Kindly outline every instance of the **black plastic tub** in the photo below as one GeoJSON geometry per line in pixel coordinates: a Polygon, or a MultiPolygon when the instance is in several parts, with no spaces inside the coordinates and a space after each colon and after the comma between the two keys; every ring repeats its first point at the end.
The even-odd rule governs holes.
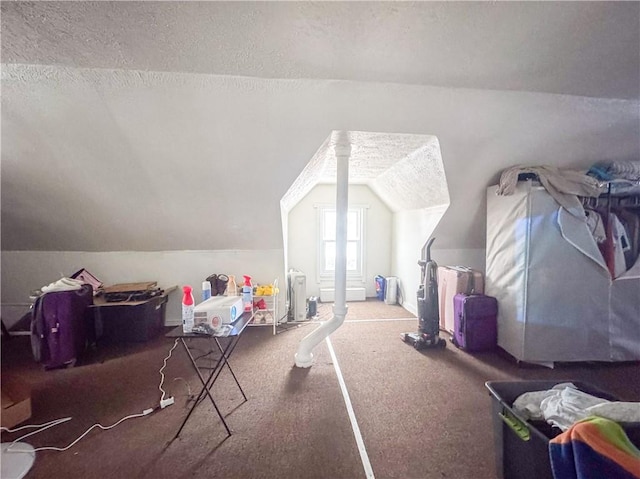
{"type": "MultiPolygon", "coordinates": [[[[548,450],[548,441],[562,432],[558,428],[552,427],[544,421],[528,421],[514,411],[512,407],[515,400],[523,393],[548,390],[561,383],[570,382],[583,392],[608,400],[617,401],[618,398],[590,384],[568,379],[570,380],[534,381],[491,381],[484,383],[492,397],[492,412],[495,446],[496,470],[500,479],[553,479],[548,450]]],[[[640,423],[620,423],[630,439],[635,445],[640,445],[640,423]]]]}

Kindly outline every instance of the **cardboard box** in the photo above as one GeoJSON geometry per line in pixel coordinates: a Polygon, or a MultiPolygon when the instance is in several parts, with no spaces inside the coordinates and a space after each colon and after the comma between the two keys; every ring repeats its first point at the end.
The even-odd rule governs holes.
{"type": "Polygon", "coordinates": [[[26,383],[16,378],[8,378],[3,375],[1,387],[1,407],[0,426],[10,428],[25,421],[31,417],[31,392],[26,383]]]}
{"type": "Polygon", "coordinates": [[[205,325],[215,331],[219,330],[223,325],[235,322],[243,313],[243,305],[241,296],[215,296],[195,306],[194,311],[194,325],[205,325]]]}

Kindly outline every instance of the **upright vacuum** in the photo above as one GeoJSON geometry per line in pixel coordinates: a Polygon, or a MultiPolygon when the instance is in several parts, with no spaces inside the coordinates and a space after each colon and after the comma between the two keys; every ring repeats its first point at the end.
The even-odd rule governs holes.
{"type": "Polygon", "coordinates": [[[419,350],[424,348],[437,347],[442,348],[446,347],[446,341],[439,337],[439,310],[438,299],[437,266],[436,262],[431,259],[430,248],[436,238],[431,238],[422,252],[422,259],[417,262],[421,269],[421,283],[417,292],[418,328],[418,332],[405,333],[401,333],[402,340],[407,343],[412,344],[415,349],[419,350]]]}

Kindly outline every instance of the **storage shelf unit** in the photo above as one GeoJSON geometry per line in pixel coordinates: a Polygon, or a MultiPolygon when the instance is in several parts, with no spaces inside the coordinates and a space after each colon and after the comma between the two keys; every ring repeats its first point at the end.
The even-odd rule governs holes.
{"type": "Polygon", "coordinates": [[[278,280],[276,279],[273,283],[273,295],[253,295],[253,305],[252,318],[250,326],[271,326],[273,329],[273,334],[275,335],[280,321],[278,309],[278,298],[279,294],[278,289],[278,280]],[[261,301],[264,301],[265,308],[259,308],[258,306],[261,301]]]}

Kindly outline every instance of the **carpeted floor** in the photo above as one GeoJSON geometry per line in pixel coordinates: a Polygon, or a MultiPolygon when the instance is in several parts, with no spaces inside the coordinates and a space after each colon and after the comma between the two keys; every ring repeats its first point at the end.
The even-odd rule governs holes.
{"type": "MultiPolygon", "coordinates": [[[[388,305],[377,299],[369,298],[365,301],[355,301],[347,304],[348,308],[347,316],[345,318],[346,322],[350,321],[380,319],[400,319],[415,318],[415,315],[411,313],[398,304],[388,305]]],[[[321,321],[333,318],[333,303],[318,303],[318,313],[315,319],[321,320],[321,321]]]]}
{"type": "MultiPolygon", "coordinates": [[[[271,335],[271,328],[250,327],[243,335],[230,362],[249,399],[244,402],[228,371],[224,371],[212,392],[233,433],[229,439],[209,402],[200,403],[178,439],[171,441],[187,411],[189,396],[197,390],[198,380],[180,346],[173,351],[165,369],[164,389],[177,400],[175,405],[141,418],[130,419],[107,431],[94,430],[66,452],[40,451],[27,478],[276,478],[345,479],[366,477],[327,341],[320,343],[314,351],[314,365],[308,369],[296,369],[293,358],[300,340],[318,326],[316,321],[281,328],[280,334],[271,335]]],[[[484,385],[486,380],[571,379],[589,382],[623,399],[640,401],[639,363],[558,365],[555,369],[520,365],[498,352],[471,355],[450,346],[443,350],[417,351],[400,341],[399,333],[416,329],[416,318],[383,302],[350,303],[346,323],[330,337],[374,475],[379,478],[462,478],[493,479],[496,475],[491,399],[484,385]],[[392,320],[363,321],[374,318],[388,318],[392,320]]],[[[39,424],[70,415],[72,420],[27,439],[34,446],[66,446],[96,422],[109,426],[125,416],[159,404],[160,369],[174,341],[163,336],[141,344],[103,344],[76,367],[45,372],[31,358],[27,337],[14,337],[2,344],[2,380],[17,375],[32,387],[33,414],[28,423],[39,424]]],[[[189,343],[197,355],[203,340],[194,340],[189,343]]],[[[3,443],[21,435],[3,433],[3,443]]]]}

